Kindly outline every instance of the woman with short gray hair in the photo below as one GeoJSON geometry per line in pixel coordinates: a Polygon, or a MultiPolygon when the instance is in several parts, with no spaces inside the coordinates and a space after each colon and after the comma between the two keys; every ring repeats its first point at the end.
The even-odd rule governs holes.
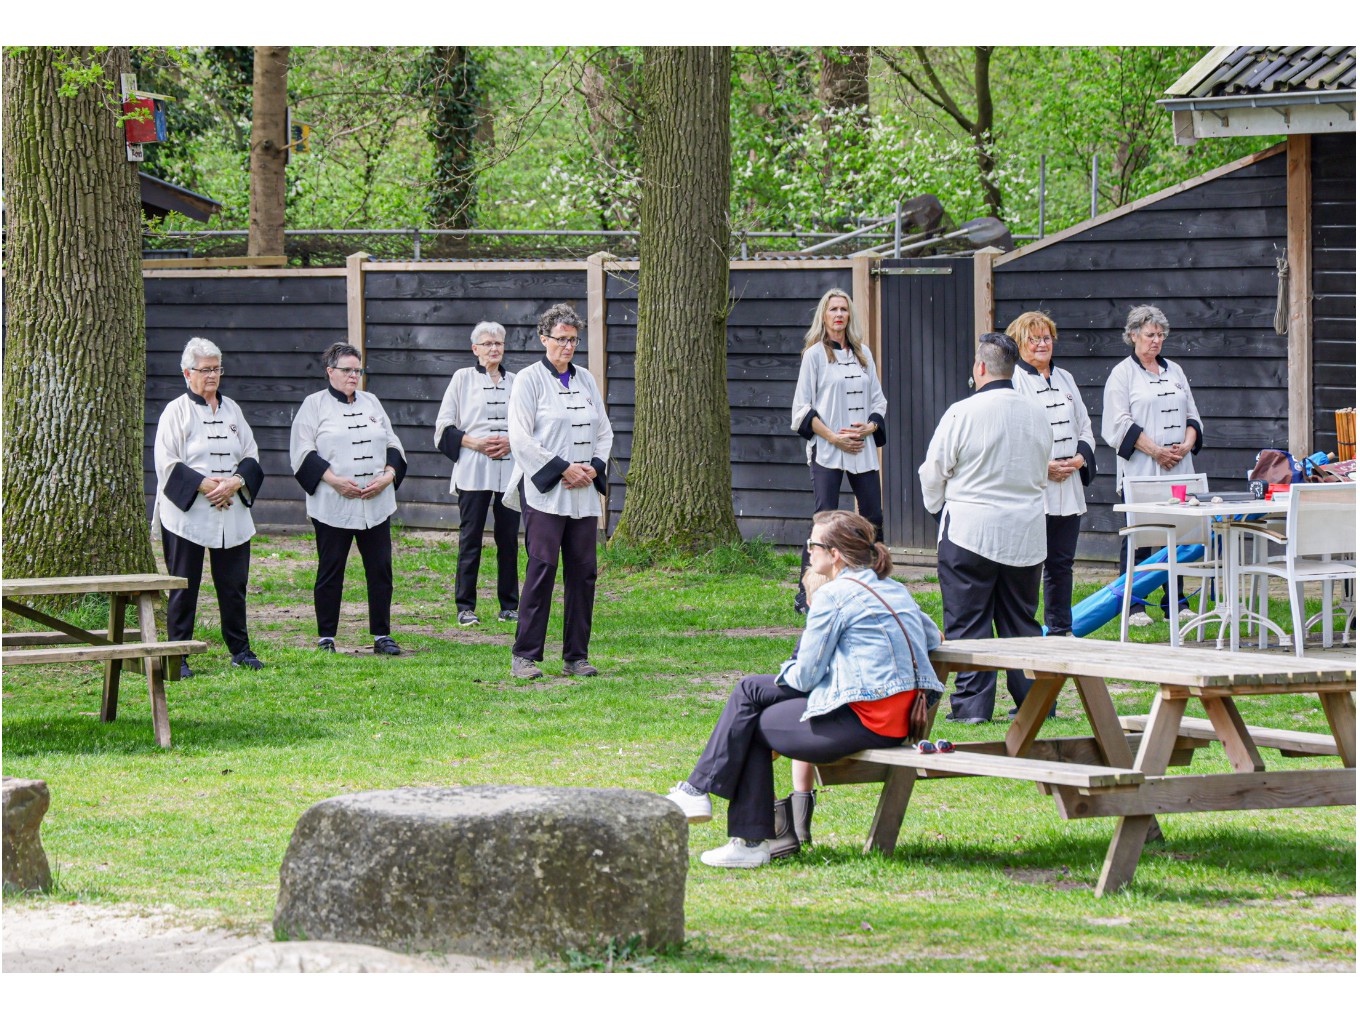
{"type": "MultiPolygon", "coordinates": [[[[1167,318],[1157,306],[1139,305],[1129,311],[1123,333],[1124,342],[1134,350],[1113,369],[1105,384],[1101,434],[1105,442],[1117,451],[1116,493],[1122,493],[1124,476],[1134,477],[1195,474],[1193,455],[1200,452],[1205,431],[1186,375],[1177,364],[1163,357],[1161,353],[1170,329],[1167,318]]],[[[1121,545],[1120,572],[1125,572],[1129,550],[1126,542],[1121,545]]],[[[1133,550],[1136,563],[1149,550],[1133,550]]]]}
{"type": "MultiPolygon", "coordinates": [[[[192,640],[204,558],[207,549],[220,610],[222,635],[235,665],[258,670],[263,665],[249,645],[245,604],[250,561],[250,540],[255,532],[250,508],[260,491],[263,475],[253,434],[237,403],[219,392],[223,368],[222,352],[211,340],[196,336],[187,342],[179,362],[188,391],[168,404],[158,420],[154,448],[157,494],[154,513],[159,522],[167,572],[188,579],[187,588],[170,591],[167,604],[167,637],[173,641],[192,640]]],[[[181,663],[180,678],[194,676],[186,656],[181,663]]]]}
{"type": "Polygon", "coordinates": [[[499,621],[517,622],[519,602],[518,563],[519,512],[503,504],[513,466],[508,435],[508,403],[515,374],[501,368],[506,346],[505,328],[497,322],[478,322],[471,332],[472,349],[478,363],[454,372],[443,398],[435,426],[435,447],[453,462],[450,492],[456,494],[459,508],[459,550],[455,586],[455,599],[459,626],[472,626],[481,623],[476,613],[477,583],[481,561],[483,536],[488,510],[494,514],[494,535],[497,550],[499,621]]]}

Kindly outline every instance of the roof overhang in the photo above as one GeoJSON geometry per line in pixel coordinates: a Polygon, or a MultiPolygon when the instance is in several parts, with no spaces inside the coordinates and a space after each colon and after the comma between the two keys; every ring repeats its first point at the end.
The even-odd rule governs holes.
{"type": "Polygon", "coordinates": [[[1272,94],[1235,95],[1197,98],[1178,97],[1159,100],[1157,104],[1171,113],[1175,140],[1180,145],[1191,145],[1201,138],[1356,132],[1355,112],[1356,94],[1354,89],[1272,94]]]}

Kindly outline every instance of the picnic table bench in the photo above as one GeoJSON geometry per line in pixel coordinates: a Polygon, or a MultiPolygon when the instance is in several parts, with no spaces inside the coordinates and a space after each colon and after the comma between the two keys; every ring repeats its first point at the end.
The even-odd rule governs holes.
{"type": "Polygon", "coordinates": [[[1114,817],[1118,820],[1096,888],[1098,897],[1131,881],[1144,843],[1157,835],[1156,814],[1355,804],[1355,749],[1354,662],[1340,660],[1117,643],[1065,637],[946,641],[930,655],[940,677],[963,670],[1022,668],[1035,682],[1002,741],[959,743],[953,753],[924,754],[908,747],[864,751],[817,769],[821,784],[879,783],[883,786],[864,850],[892,853],[917,780],[986,776],[1034,782],[1042,792],[1052,796],[1062,819],[1114,817]],[[1312,693],[1321,699],[1331,736],[1247,726],[1236,708],[1235,696],[1312,693]],[[1038,736],[1065,682],[1076,688],[1092,735],[1043,739],[1038,736]],[[1156,684],[1157,689],[1149,715],[1119,717],[1110,695],[1107,681],[1156,684]],[[1257,746],[1274,747],[1289,755],[1339,755],[1343,768],[1266,770],[1257,746]],[[1191,764],[1195,748],[1221,742],[1233,772],[1166,775],[1167,767],[1191,764]],[[1184,713],[1191,698],[1202,703],[1208,719],[1187,718],[1184,713]]]}
{"type": "Polygon", "coordinates": [[[146,674],[152,712],[153,731],[159,747],[170,748],[171,736],[164,684],[166,678],[178,678],[182,656],[206,652],[207,644],[201,641],[158,641],[155,614],[156,601],[163,592],[188,586],[186,578],[156,574],[134,574],[55,578],[5,579],[0,600],[6,611],[55,629],[41,632],[7,633],[0,636],[0,661],[5,666],[70,662],[104,662],[104,680],[99,719],[111,723],[116,717],[121,672],[126,663],[146,674]],[[23,601],[49,595],[108,594],[110,603],[108,629],[86,630],[27,604],[23,601]],[[136,631],[125,630],[126,608],[135,600],[140,628],[136,631]]]}

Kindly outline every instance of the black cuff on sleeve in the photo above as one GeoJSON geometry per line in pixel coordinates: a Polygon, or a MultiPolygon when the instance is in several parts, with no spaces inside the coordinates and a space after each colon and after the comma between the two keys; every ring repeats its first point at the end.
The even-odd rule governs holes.
{"type": "Polygon", "coordinates": [[[810,410],[797,429],[797,434],[805,440],[811,441],[815,436],[812,426],[813,420],[819,418],[818,413],[814,410],[810,410]]]}
{"type": "Polygon", "coordinates": [[[1117,451],[1118,456],[1126,460],[1130,458],[1135,449],[1138,437],[1143,433],[1143,429],[1138,424],[1132,424],[1127,431],[1117,451]]]}
{"type": "Polygon", "coordinates": [[[206,476],[194,471],[182,462],[177,462],[167,479],[163,492],[167,499],[181,511],[188,511],[198,494],[198,487],[206,476]]]}
{"type": "Polygon", "coordinates": [[[301,486],[308,495],[314,494],[330,465],[315,451],[310,451],[299,468],[294,475],[301,486]]]}
{"type": "Polygon", "coordinates": [[[874,413],[869,416],[869,422],[876,425],[876,429],[873,435],[873,439],[876,445],[881,448],[886,445],[888,438],[886,432],[885,422],[881,414],[874,413]]]}
{"type": "Polygon", "coordinates": [[[1204,438],[1204,429],[1201,423],[1195,419],[1187,419],[1187,426],[1192,427],[1196,430],[1197,436],[1197,440],[1191,451],[1192,455],[1199,453],[1202,447],[1204,438]]]}
{"type": "Polygon", "coordinates": [[[607,465],[598,458],[592,458],[591,465],[596,473],[593,483],[594,487],[602,494],[606,494],[607,490],[607,465]]]}
{"type": "Polygon", "coordinates": [[[555,457],[531,477],[532,482],[541,493],[545,493],[549,491],[559,483],[565,470],[569,467],[569,462],[560,457],[555,457]]]}
{"type": "Polygon", "coordinates": [[[1086,442],[1078,440],[1078,453],[1084,458],[1084,465],[1078,470],[1083,487],[1089,487],[1097,473],[1097,464],[1094,450],[1086,442]]]}
{"type": "Polygon", "coordinates": [[[244,505],[248,507],[252,506],[258,496],[265,476],[261,466],[255,458],[246,458],[237,464],[236,472],[242,479],[244,484],[238,493],[244,505]]]}
{"type": "Polygon", "coordinates": [[[407,462],[396,448],[388,447],[386,453],[386,465],[394,468],[395,473],[393,484],[393,489],[399,489],[407,473],[407,462]]]}
{"type": "Polygon", "coordinates": [[[438,450],[453,462],[457,461],[462,450],[461,442],[466,433],[450,425],[443,432],[437,445],[438,450]]]}

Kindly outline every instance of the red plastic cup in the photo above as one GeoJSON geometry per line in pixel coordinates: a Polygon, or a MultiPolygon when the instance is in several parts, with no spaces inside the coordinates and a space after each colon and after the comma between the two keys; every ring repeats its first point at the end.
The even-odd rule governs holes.
{"type": "Polygon", "coordinates": [[[1266,499],[1273,500],[1278,493],[1287,493],[1290,487],[1287,482],[1282,484],[1270,484],[1266,495],[1266,499]]]}
{"type": "Polygon", "coordinates": [[[1185,503],[1187,496],[1187,486],[1183,484],[1171,486],[1171,495],[1180,502],[1185,503]]]}

